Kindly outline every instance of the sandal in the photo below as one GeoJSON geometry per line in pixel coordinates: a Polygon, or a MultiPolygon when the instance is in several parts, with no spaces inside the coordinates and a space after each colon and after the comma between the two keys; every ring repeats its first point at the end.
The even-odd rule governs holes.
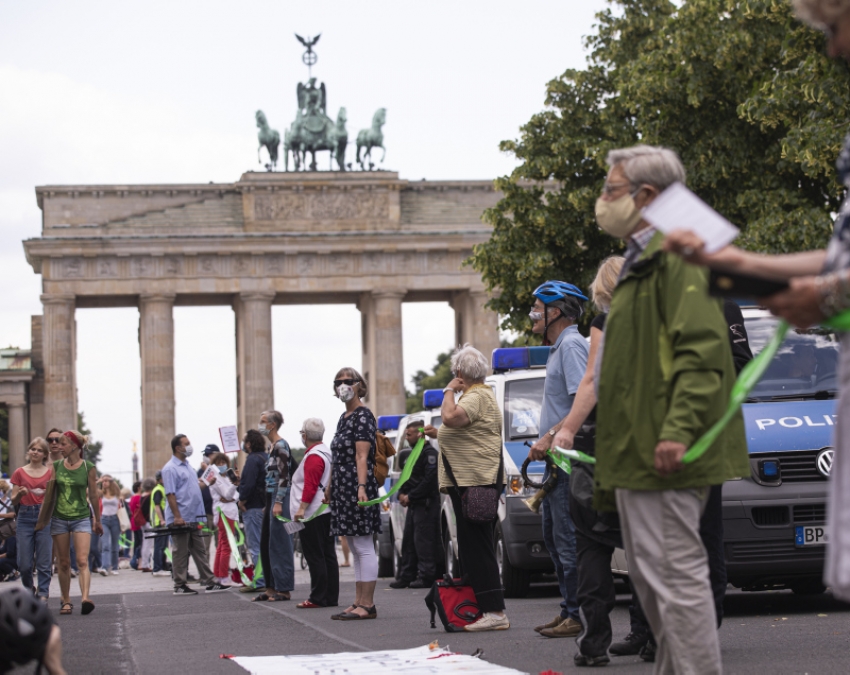
{"type": "Polygon", "coordinates": [[[60,615],[68,615],[72,614],[73,604],[69,602],[64,602],[61,604],[60,615]]]}
{"type": "Polygon", "coordinates": [[[266,602],[271,600],[270,596],[265,592],[262,592],[262,593],[251,600],[251,602],[266,602]]]}
{"type": "MultiPolygon", "coordinates": [[[[349,610],[347,609],[342,612],[332,615],[331,618],[333,620],[338,620],[344,615],[349,614],[349,610]]],[[[349,606],[352,609],[357,608],[355,607],[359,606],[353,603],[349,606]]]]}
{"type": "Polygon", "coordinates": [[[81,614],[86,615],[90,614],[95,608],[94,603],[88,600],[82,602],[82,607],[81,614]]]}
{"type": "Polygon", "coordinates": [[[297,604],[295,608],[306,608],[310,609],[315,608],[323,608],[323,606],[315,603],[308,599],[297,604]]]}
{"type": "Polygon", "coordinates": [[[339,620],[343,621],[360,620],[377,619],[377,613],[376,608],[373,604],[372,608],[361,605],[356,605],[356,607],[364,610],[368,613],[364,616],[353,612],[345,612],[339,616],[339,620]]]}

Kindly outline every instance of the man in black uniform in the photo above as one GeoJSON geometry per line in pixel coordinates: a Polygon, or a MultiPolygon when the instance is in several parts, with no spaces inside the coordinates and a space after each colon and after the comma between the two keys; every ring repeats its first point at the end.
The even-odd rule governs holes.
{"type": "MultiPolygon", "coordinates": [[[[427,440],[408,480],[399,490],[399,503],[407,508],[402,544],[402,562],[398,580],[390,584],[390,588],[429,588],[437,576],[437,543],[439,539],[440,498],[437,469],[437,451],[427,440]]],[[[422,420],[411,420],[405,431],[405,438],[412,449],[423,436],[418,429],[422,426],[422,420]]]]}

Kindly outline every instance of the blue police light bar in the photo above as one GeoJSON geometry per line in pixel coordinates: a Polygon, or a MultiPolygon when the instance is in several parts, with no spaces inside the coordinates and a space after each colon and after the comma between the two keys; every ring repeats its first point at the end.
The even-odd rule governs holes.
{"type": "Polygon", "coordinates": [[[514,369],[521,369],[539,367],[545,367],[550,351],[549,347],[541,346],[536,347],[522,347],[500,348],[493,350],[491,363],[494,371],[504,371],[514,369]]]}
{"type": "Polygon", "coordinates": [[[427,409],[437,408],[441,407],[444,395],[443,390],[437,389],[430,389],[424,391],[423,398],[423,407],[427,409]]]}
{"type": "Polygon", "coordinates": [[[379,429],[383,431],[390,431],[397,430],[400,422],[404,415],[383,415],[378,417],[377,424],[379,429]]]}

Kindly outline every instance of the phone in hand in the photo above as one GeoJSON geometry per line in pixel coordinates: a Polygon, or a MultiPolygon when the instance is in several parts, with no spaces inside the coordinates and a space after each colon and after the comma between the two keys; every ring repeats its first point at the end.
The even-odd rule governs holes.
{"type": "Polygon", "coordinates": [[[229,468],[226,472],[227,477],[234,483],[238,480],[237,476],[235,472],[232,468],[229,468]]]}

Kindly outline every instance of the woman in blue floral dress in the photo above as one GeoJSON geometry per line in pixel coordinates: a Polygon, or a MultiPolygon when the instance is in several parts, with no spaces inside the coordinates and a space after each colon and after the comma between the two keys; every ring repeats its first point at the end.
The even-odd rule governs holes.
{"type": "Polygon", "coordinates": [[[373,600],[374,590],[377,582],[378,562],[372,535],[380,532],[380,511],[377,505],[361,507],[356,503],[375,499],[378,495],[378,484],[374,474],[376,422],[374,415],[362,402],[368,391],[367,384],[359,373],[352,368],[342,368],[334,379],[334,393],[347,407],[340,418],[331,447],[333,458],[331,483],[326,490],[331,509],[331,533],[335,536],[345,536],[352,551],[356,585],[356,600],[343,612],[332,617],[339,620],[375,619],[377,615],[373,600]]]}

